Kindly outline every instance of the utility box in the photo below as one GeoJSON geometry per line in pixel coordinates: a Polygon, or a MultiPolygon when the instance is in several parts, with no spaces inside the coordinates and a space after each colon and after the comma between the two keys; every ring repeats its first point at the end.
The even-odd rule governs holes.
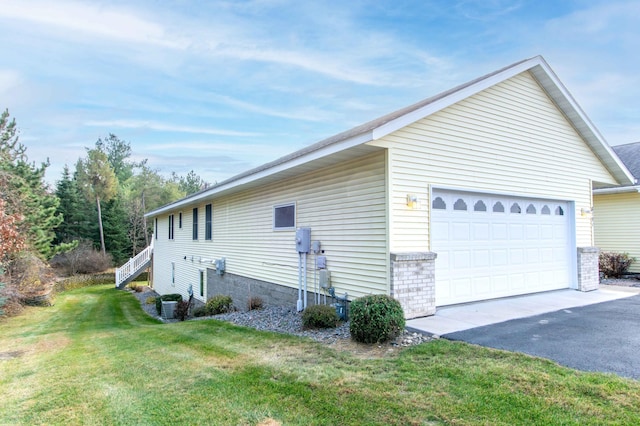
{"type": "Polygon", "coordinates": [[[226,263],[224,256],[223,258],[217,259],[215,261],[215,266],[217,275],[223,275],[225,271],[226,263]]]}
{"type": "Polygon", "coordinates": [[[305,227],[296,229],[296,249],[298,253],[309,253],[310,249],[311,241],[311,228],[305,227]]]}
{"type": "Polygon", "coordinates": [[[162,318],[167,319],[173,319],[175,315],[174,312],[175,312],[175,308],[178,302],[176,301],[162,301],[162,318]]]}
{"type": "Polygon", "coordinates": [[[331,280],[330,271],[325,269],[321,269],[319,272],[319,279],[320,287],[325,289],[331,287],[331,280]]]}

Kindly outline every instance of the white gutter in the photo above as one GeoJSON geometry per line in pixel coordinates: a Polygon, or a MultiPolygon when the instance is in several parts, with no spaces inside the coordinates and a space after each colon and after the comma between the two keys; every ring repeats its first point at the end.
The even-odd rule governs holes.
{"type": "Polygon", "coordinates": [[[597,195],[612,194],[627,193],[631,193],[640,192],[640,184],[635,186],[628,186],[608,188],[597,189],[593,190],[593,194],[597,195]]]}

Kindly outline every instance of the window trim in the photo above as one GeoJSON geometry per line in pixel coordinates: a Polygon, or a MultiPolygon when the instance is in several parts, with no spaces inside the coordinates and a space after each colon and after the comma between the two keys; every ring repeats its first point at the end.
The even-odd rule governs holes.
{"type": "Polygon", "coordinates": [[[210,203],[205,205],[205,239],[206,241],[210,241],[212,240],[212,236],[213,214],[213,205],[210,203]]]}
{"type": "Polygon", "coordinates": [[[297,222],[297,202],[291,202],[289,203],[284,203],[273,206],[272,211],[272,227],[273,231],[282,231],[295,230],[297,222]],[[280,226],[281,227],[276,226],[276,213],[277,209],[284,208],[286,207],[293,207],[293,225],[284,227],[280,226]]]}
{"type": "Polygon", "coordinates": [[[170,214],[168,220],[168,239],[170,240],[174,240],[174,214],[170,214]]]}
{"type": "Polygon", "coordinates": [[[182,212],[180,211],[178,215],[178,220],[179,218],[178,222],[179,224],[178,228],[181,229],[182,229],[182,212]]]}
{"type": "Polygon", "coordinates": [[[198,216],[199,214],[198,207],[194,207],[192,211],[193,218],[192,227],[192,240],[197,241],[199,236],[198,233],[198,216]]]}

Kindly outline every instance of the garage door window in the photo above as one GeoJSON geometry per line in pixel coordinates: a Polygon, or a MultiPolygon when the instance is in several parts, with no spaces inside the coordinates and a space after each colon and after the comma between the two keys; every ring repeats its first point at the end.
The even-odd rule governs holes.
{"type": "Polygon", "coordinates": [[[502,213],[504,213],[505,209],[503,204],[499,201],[495,203],[493,207],[493,212],[502,213]]]}
{"type": "Polygon", "coordinates": [[[461,211],[465,211],[467,210],[467,206],[463,199],[459,198],[454,204],[454,210],[461,211]]]}
{"type": "Polygon", "coordinates": [[[562,207],[558,206],[556,209],[555,214],[559,216],[563,216],[564,215],[564,211],[563,211],[562,207]]]}
{"type": "Polygon", "coordinates": [[[433,200],[432,205],[433,209],[440,209],[445,210],[446,208],[446,204],[442,198],[441,197],[437,197],[433,200]]]}
{"type": "Polygon", "coordinates": [[[550,215],[550,210],[548,206],[546,205],[544,205],[541,210],[541,214],[544,215],[550,215]]]}
{"type": "Polygon", "coordinates": [[[521,208],[518,203],[515,203],[511,206],[510,211],[511,213],[520,214],[521,212],[521,208]]]}
{"type": "Polygon", "coordinates": [[[474,211],[479,212],[486,212],[487,210],[485,203],[481,200],[479,200],[475,203],[474,207],[474,211]]]}
{"type": "Polygon", "coordinates": [[[527,208],[526,213],[529,214],[536,214],[536,209],[534,205],[532,204],[530,204],[527,208]]]}

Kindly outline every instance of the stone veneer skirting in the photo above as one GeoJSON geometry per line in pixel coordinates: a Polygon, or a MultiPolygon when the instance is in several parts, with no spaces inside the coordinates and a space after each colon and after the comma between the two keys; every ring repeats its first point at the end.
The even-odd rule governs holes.
{"type": "Polygon", "coordinates": [[[390,293],[402,306],[407,319],[427,316],[435,314],[435,260],[438,254],[431,252],[414,252],[410,253],[390,253],[390,293]]]}
{"type": "MultiPolygon", "coordinates": [[[[260,297],[266,305],[273,306],[290,306],[295,309],[297,307],[298,293],[298,289],[272,283],[229,273],[222,275],[218,275],[214,269],[207,269],[207,289],[206,300],[216,295],[228,295],[232,297],[233,303],[236,308],[241,311],[247,311],[248,302],[251,297],[260,297]]],[[[314,293],[308,290],[307,295],[307,306],[314,304],[314,293]]]]}
{"type": "Polygon", "coordinates": [[[583,291],[591,291],[599,289],[599,249],[596,247],[578,247],[577,252],[578,285],[578,290],[583,291]]]}

